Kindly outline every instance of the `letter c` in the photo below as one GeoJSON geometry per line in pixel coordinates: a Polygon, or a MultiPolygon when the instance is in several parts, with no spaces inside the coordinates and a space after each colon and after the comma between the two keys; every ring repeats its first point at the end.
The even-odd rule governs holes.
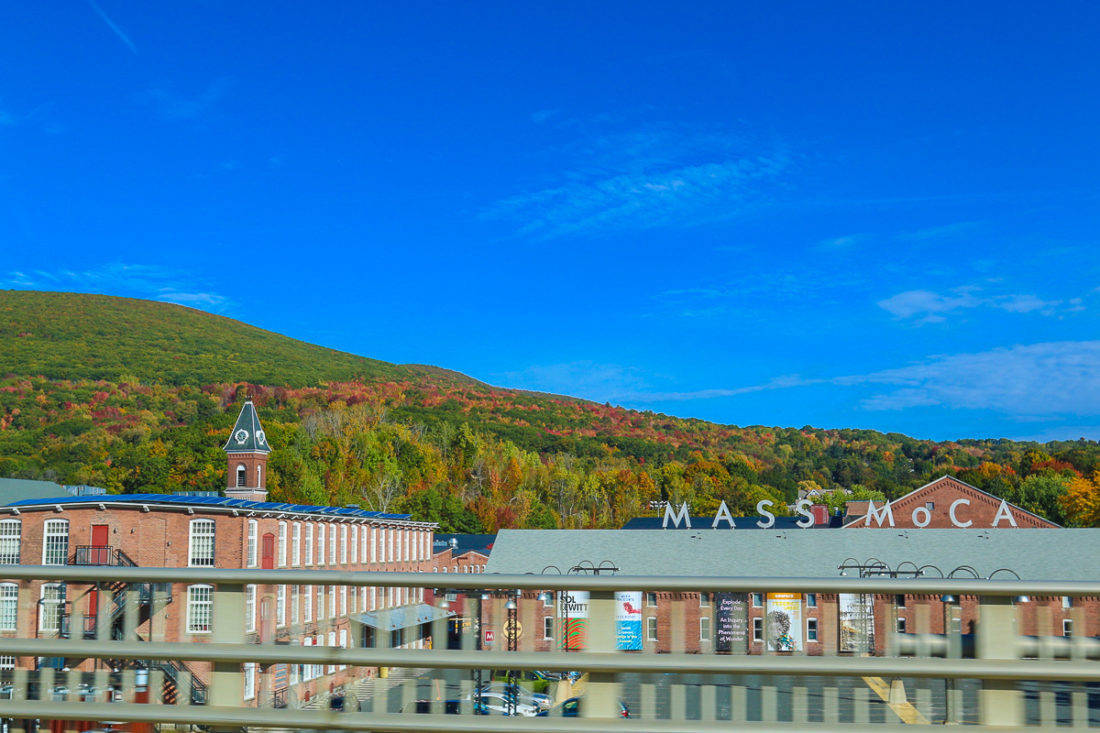
{"type": "Polygon", "coordinates": [[[970,501],[967,499],[958,499],[949,506],[949,516],[950,520],[955,527],[961,528],[965,528],[972,525],[972,520],[967,520],[965,523],[958,520],[955,514],[957,505],[970,505],[970,501]]]}

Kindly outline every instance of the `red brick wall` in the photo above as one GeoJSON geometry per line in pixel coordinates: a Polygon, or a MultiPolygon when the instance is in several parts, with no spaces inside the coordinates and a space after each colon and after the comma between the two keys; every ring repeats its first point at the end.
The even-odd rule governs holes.
{"type": "MultiPolygon", "coordinates": [[[[957,506],[956,517],[960,522],[972,521],[971,529],[991,528],[1002,500],[994,497],[951,477],[944,477],[890,503],[896,527],[918,528],[913,519],[914,510],[931,502],[929,528],[955,528],[950,519],[949,508],[953,502],[959,499],[969,500],[970,504],[957,506]]],[[[1009,508],[1019,528],[1058,528],[1055,524],[1009,504],[1009,508]]],[[[871,521],[869,525],[865,517],[850,525],[854,528],[879,527],[877,520],[871,521]]],[[[1011,523],[1002,517],[998,528],[1011,528],[1011,523]]],[[[923,522],[922,512],[918,512],[917,519],[923,522]]]]}

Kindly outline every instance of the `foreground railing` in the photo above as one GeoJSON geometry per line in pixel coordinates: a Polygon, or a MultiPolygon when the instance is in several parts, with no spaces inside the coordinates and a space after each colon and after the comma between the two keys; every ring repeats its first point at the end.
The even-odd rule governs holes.
{"type": "Polygon", "coordinates": [[[95,639],[68,639],[40,631],[0,639],[0,655],[16,658],[12,669],[0,673],[1,718],[17,728],[53,721],[53,729],[83,730],[138,723],[177,726],[384,730],[711,731],[742,727],[888,730],[911,723],[973,723],[996,727],[1100,724],[1100,667],[1097,641],[1086,636],[1100,583],[924,579],[812,579],[358,573],[319,570],[232,570],[20,566],[4,568],[2,580],[20,583],[20,592],[56,598],[79,606],[107,584],[129,583],[121,619],[115,618],[104,596],[94,605],[95,639]],[[766,595],[783,594],[789,627],[775,631],[782,647],[809,635],[811,614],[815,639],[799,640],[817,656],[754,647],[748,622],[772,606],[729,620],[730,594],[766,595]],[[856,654],[843,654],[841,597],[873,598],[866,606],[878,641],[856,654]],[[1037,599],[1067,599],[1073,635],[1062,638],[1037,599]],[[147,600],[139,591],[149,583],[173,584],[147,600]],[[1026,636],[1018,633],[1027,613],[1030,625],[1048,626],[1026,636]],[[645,595],[632,609],[615,592],[645,595]],[[624,617],[638,613],[645,627],[623,626],[624,617]],[[974,627],[962,628],[962,598],[974,627]],[[64,665],[43,666],[44,658],[63,658],[64,665]],[[907,633],[895,633],[903,612],[907,633]],[[715,626],[728,636],[716,644],[715,626]]]}

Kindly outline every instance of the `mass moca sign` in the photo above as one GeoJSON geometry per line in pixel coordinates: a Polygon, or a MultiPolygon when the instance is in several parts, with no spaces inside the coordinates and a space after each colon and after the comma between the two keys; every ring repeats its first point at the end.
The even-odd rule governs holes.
{"type": "MultiPolygon", "coordinates": [[[[892,503],[886,501],[880,508],[870,501],[864,526],[896,527],[892,503]]],[[[967,518],[967,508],[971,503],[969,499],[961,498],[949,503],[947,510],[947,516],[952,525],[958,528],[973,527],[973,520],[967,518]]],[[[692,527],[688,504],[684,501],[678,510],[674,510],[671,503],[666,504],[662,528],[679,528],[682,522],[687,529],[692,527]]],[[[814,503],[803,498],[794,505],[796,515],[803,517],[795,523],[800,529],[814,526],[815,522],[810,510],[814,503]]],[[[997,528],[1004,522],[1007,526],[1018,527],[1009,504],[1003,498],[989,527],[997,528]]],[[[775,504],[770,500],[761,500],[755,507],[760,517],[756,522],[757,527],[764,529],[774,526],[776,516],[768,509],[775,504]]],[[[926,527],[932,522],[933,508],[923,505],[913,509],[911,515],[912,524],[917,527],[926,527]]],[[[711,524],[711,529],[717,529],[724,523],[731,529],[737,526],[724,500],[717,511],[711,524]]]]}

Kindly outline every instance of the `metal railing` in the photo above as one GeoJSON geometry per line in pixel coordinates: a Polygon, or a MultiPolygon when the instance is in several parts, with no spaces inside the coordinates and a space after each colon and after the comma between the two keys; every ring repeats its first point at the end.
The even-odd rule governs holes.
{"type": "Polygon", "coordinates": [[[102,720],[232,728],[257,727],[352,730],[714,731],[732,728],[892,730],[914,722],[963,722],[1001,728],[1025,725],[1100,725],[1098,642],[1087,636],[1085,607],[1071,602],[1073,637],[1063,639],[1053,626],[1027,636],[1019,633],[1021,616],[1037,598],[1097,599],[1100,583],[962,579],[838,578],[753,578],[372,573],[322,570],[237,570],[88,567],[11,567],[0,572],[32,593],[39,582],[66,582],[70,601],[78,604],[82,585],[128,583],[119,634],[104,603],[96,612],[96,639],[1,638],[0,654],[20,660],[11,674],[10,699],[0,699],[0,718],[12,720],[102,720]],[[818,657],[789,652],[722,653],[685,640],[716,624],[715,599],[703,600],[699,594],[815,594],[815,631],[840,634],[830,593],[878,596],[883,653],[879,656],[844,655],[824,643],[818,657]],[[622,650],[615,592],[660,593],[654,627],[673,639],[668,653],[622,650]],[[548,606],[542,593],[588,592],[584,649],[566,651],[554,636],[561,633],[562,614],[548,606]],[[920,612],[921,598],[972,598],[973,629],[963,633],[958,606],[944,606],[944,633],[932,633],[929,606],[920,612]],[[366,613],[364,589],[427,589],[423,606],[417,592],[402,609],[366,613]],[[209,634],[187,634],[191,616],[205,608],[186,602],[188,584],[210,589],[213,623],[209,634]],[[169,624],[166,603],[154,594],[141,614],[140,586],[172,583],[180,602],[169,624]],[[254,643],[277,635],[256,629],[283,618],[280,638],[309,637],[322,645],[254,643]],[[106,690],[112,674],[121,680],[112,694],[76,696],[80,674],[102,679],[92,690],[106,690]],[[906,613],[911,633],[897,634],[897,595],[916,599],[906,613]],[[273,599],[298,599],[300,613],[277,616],[269,606],[273,599]],[[391,648],[392,624],[409,623],[406,645],[426,648],[391,648]],[[202,695],[177,694],[169,705],[161,693],[167,676],[176,690],[202,689],[202,695]],[[26,660],[63,657],[63,667],[33,670],[26,660]],[[452,603],[430,592],[439,585],[462,594],[452,603]],[[329,696],[347,698],[343,714],[328,710],[329,696]],[[457,601],[468,605],[459,619],[446,608],[457,601]],[[39,690],[63,690],[47,699],[33,699],[39,690]],[[310,616],[305,615],[302,594],[309,587],[310,616]],[[361,619],[367,619],[376,633],[366,633],[361,619]]]}

